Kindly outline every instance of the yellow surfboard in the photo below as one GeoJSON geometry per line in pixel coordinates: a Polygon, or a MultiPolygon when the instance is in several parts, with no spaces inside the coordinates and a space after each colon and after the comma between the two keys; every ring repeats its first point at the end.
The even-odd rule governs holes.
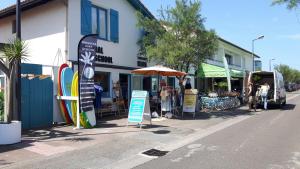
{"type": "MultiPolygon", "coordinates": [[[[75,96],[78,97],[78,72],[77,70],[74,74],[72,81],[71,96],[75,96]]],[[[84,112],[80,112],[80,125],[85,128],[91,128],[91,126],[88,121],[85,113],[84,112]]],[[[72,118],[74,122],[74,125],[78,125],[76,124],[77,122],[77,101],[72,101],[71,104],[72,114],[72,118]]]]}

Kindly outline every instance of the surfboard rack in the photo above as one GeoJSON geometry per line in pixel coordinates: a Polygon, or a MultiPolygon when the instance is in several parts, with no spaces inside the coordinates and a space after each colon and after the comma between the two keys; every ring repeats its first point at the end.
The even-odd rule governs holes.
{"type": "Polygon", "coordinates": [[[77,124],[75,128],[72,128],[75,130],[82,129],[81,125],[80,127],[80,116],[79,107],[78,100],[79,102],[79,97],[73,96],[56,96],[57,100],[66,100],[73,101],[77,101],[77,110],[76,115],[77,113],[77,119],[76,117],[77,122],[76,122],[77,124]]]}

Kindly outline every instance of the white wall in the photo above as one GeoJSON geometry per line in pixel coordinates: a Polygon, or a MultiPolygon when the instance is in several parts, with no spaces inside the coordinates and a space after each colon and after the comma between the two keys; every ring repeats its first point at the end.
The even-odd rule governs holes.
{"type": "MultiPolygon", "coordinates": [[[[97,6],[107,9],[108,19],[108,26],[109,24],[109,9],[113,9],[119,11],[119,43],[115,43],[108,41],[102,40],[98,40],[98,44],[101,44],[104,50],[104,55],[113,57],[113,64],[116,65],[132,67],[137,67],[137,57],[139,46],[136,44],[139,39],[141,34],[140,30],[136,26],[137,22],[136,11],[126,0],[92,0],[92,3],[97,6]]],[[[82,37],[81,33],[80,8],[80,0],[69,0],[69,27],[72,28],[69,32],[69,46],[68,51],[70,55],[70,60],[77,60],[77,46],[79,41],[82,37]]],[[[110,35],[108,31],[108,39],[110,35]]],[[[109,32],[109,25],[108,30],[109,32]]]]}
{"type": "MultiPolygon", "coordinates": [[[[66,32],[66,7],[62,0],[57,0],[43,5],[24,12],[22,12],[21,25],[22,40],[26,40],[28,47],[28,51],[30,56],[26,62],[36,64],[40,64],[44,65],[43,70],[43,74],[50,75],[52,76],[53,84],[53,92],[55,96],[57,92],[57,81],[55,73],[58,65],[66,61],[65,52],[66,32]]],[[[15,16],[11,16],[0,20],[0,43],[6,43],[16,35],[12,33],[12,22],[15,18],[15,16]]],[[[53,112],[54,110],[53,119],[55,123],[63,120],[58,109],[57,101],[53,97],[53,112]]]]}
{"type": "Polygon", "coordinates": [[[224,52],[230,54],[233,58],[233,64],[235,65],[229,65],[230,68],[241,70],[245,70],[252,71],[252,62],[253,64],[252,56],[251,54],[244,51],[236,47],[224,42],[219,40],[219,46],[218,50],[213,58],[215,61],[208,60],[208,63],[223,67],[224,66],[223,61],[223,49],[226,51],[224,52]],[[245,67],[243,67],[243,58],[245,58],[245,67]]]}
{"type": "MultiPolygon", "coordinates": [[[[30,57],[28,58],[30,63],[48,65],[53,65],[56,54],[59,48],[62,52],[62,57],[65,61],[65,56],[64,52],[65,48],[65,38],[66,8],[61,1],[55,1],[47,4],[48,5],[43,5],[24,12],[22,14],[21,30],[22,34],[22,40],[26,41],[28,45],[29,53],[30,57]]],[[[12,33],[12,22],[15,16],[14,16],[3,19],[0,20],[0,42],[6,43],[16,35],[12,33]]]]}

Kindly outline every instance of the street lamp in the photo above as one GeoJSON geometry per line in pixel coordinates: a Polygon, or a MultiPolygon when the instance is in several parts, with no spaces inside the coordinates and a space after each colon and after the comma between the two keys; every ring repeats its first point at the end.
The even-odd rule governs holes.
{"type": "Polygon", "coordinates": [[[253,71],[255,71],[255,66],[254,61],[255,63],[254,49],[254,42],[257,40],[263,39],[264,37],[264,35],[260,36],[252,40],[252,51],[253,65],[253,71]]]}
{"type": "Polygon", "coordinates": [[[272,71],[272,67],[271,62],[275,60],[274,58],[270,59],[269,60],[269,71],[272,71]]]}

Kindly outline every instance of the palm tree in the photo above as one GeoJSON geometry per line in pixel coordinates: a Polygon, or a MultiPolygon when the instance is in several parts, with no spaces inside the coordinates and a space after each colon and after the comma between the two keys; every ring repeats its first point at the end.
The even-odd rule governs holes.
{"type": "Polygon", "coordinates": [[[4,56],[0,58],[0,70],[4,72],[4,73],[7,77],[6,86],[5,107],[5,112],[4,121],[9,123],[12,120],[17,117],[18,117],[18,112],[16,112],[17,108],[17,103],[18,101],[16,100],[17,96],[16,90],[17,88],[16,81],[18,77],[18,64],[19,64],[21,60],[26,60],[29,55],[28,56],[28,51],[27,44],[23,41],[17,38],[16,38],[9,41],[9,44],[5,45],[3,49],[4,56]]]}

